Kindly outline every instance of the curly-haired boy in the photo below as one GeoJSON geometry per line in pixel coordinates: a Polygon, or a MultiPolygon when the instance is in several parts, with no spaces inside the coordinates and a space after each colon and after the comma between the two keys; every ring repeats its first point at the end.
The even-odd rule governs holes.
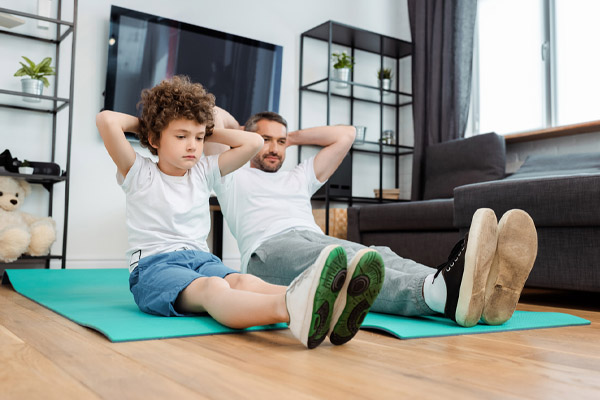
{"type": "Polygon", "coordinates": [[[117,180],[126,194],[130,268],[130,287],[137,305],[144,312],[167,316],[178,316],[207,312],[220,323],[233,328],[239,328],[283,322],[287,322],[294,335],[307,347],[312,348],[320,344],[327,335],[336,298],[344,282],[346,271],[345,251],[337,246],[331,246],[322,252],[319,262],[287,287],[269,284],[252,275],[239,273],[227,267],[209,251],[206,241],[210,229],[209,196],[215,182],[248,162],[263,146],[264,140],[255,133],[223,128],[228,114],[214,105],[214,97],[199,84],[191,83],[188,78],[175,76],[142,93],[140,118],[105,110],[97,116],[96,123],[107,150],[117,167],[117,180]],[[158,156],[158,162],[136,153],[123,132],[136,132],[142,145],[158,156]],[[204,142],[220,143],[231,147],[220,155],[202,157],[204,142]]]}

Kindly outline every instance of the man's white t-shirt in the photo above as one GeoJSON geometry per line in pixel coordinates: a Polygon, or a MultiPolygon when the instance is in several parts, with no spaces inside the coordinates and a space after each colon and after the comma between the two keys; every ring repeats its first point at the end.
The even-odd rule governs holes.
{"type": "Polygon", "coordinates": [[[184,248],[209,252],[206,240],[211,228],[209,205],[209,197],[215,182],[221,179],[218,163],[218,156],[202,157],[198,163],[181,177],[167,175],[160,171],[156,162],[137,153],[135,161],[125,178],[117,171],[117,180],[126,194],[126,221],[128,232],[129,249],[127,255],[130,261],[130,272],[136,267],[138,259],[152,255],[173,251],[184,248]]]}
{"type": "Polygon", "coordinates": [[[216,180],[213,188],[218,198],[223,214],[232,233],[237,240],[241,255],[241,271],[246,272],[249,259],[253,251],[267,240],[272,237],[291,230],[309,230],[319,233],[323,233],[314,220],[310,198],[323,184],[316,178],[313,166],[314,162],[314,156],[300,164],[290,171],[280,171],[273,173],[265,172],[255,168],[243,167],[224,177],[216,180]]]}

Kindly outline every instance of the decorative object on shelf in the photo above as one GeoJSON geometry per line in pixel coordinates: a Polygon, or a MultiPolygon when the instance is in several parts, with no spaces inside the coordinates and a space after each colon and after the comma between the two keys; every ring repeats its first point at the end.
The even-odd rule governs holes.
{"type": "MultiPolygon", "coordinates": [[[[399,188],[396,188],[392,189],[383,189],[382,197],[383,199],[396,200],[400,198],[400,190],[399,188]]],[[[375,198],[379,198],[380,194],[380,193],[379,189],[374,189],[375,198]]]]}
{"type": "Polygon", "coordinates": [[[55,222],[49,217],[37,217],[18,210],[25,198],[31,190],[29,185],[26,181],[0,175],[0,262],[13,262],[24,253],[34,256],[40,256],[47,255],[56,238],[55,222]]]}
{"type": "Polygon", "coordinates": [[[20,163],[18,159],[13,157],[9,150],[5,149],[0,155],[0,170],[3,169],[8,172],[17,173],[18,171],[18,167],[20,163]]]}
{"type": "Polygon", "coordinates": [[[366,131],[367,127],[365,126],[356,125],[355,127],[356,131],[355,144],[363,144],[365,143],[366,135],[366,131]]]}
{"type": "MultiPolygon", "coordinates": [[[[334,71],[334,78],[338,80],[345,81],[349,81],[350,75],[350,71],[355,63],[354,57],[350,56],[344,51],[339,53],[333,53],[332,56],[335,62],[333,65],[334,71]]],[[[338,82],[336,87],[341,88],[347,88],[349,85],[343,82],[338,82]]]]}
{"type": "MultiPolygon", "coordinates": [[[[30,77],[21,79],[22,87],[22,92],[37,95],[42,95],[43,89],[44,87],[48,87],[50,84],[46,76],[55,75],[55,69],[49,65],[52,61],[52,57],[46,57],[38,64],[36,64],[28,58],[24,56],[21,57],[28,63],[19,62],[22,66],[14,75],[15,77],[24,76],[30,77]]],[[[41,102],[39,98],[24,97],[23,100],[29,102],[41,102]]]]}
{"type": "Polygon", "coordinates": [[[392,130],[384,130],[383,133],[383,141],[385,144],[389,144],[392,145],[396,144],[395,141],[394,131],[392,130]]]}
{"type": "Polygon", "coordinates": [[[25,23],[25,21],[13,15],[5,13],[0,13],[0,26],[5,27],[11,29],[17,26],[19,26],[25,23]]]}
{"type": "Polygon", "coordinates": [[[377,74],[379,83],[379,87],[385,90],[390,90],[391,88],[392,70],[391,68],[382,68],[384,69],[379,69],[377,74]]]}
{"type": "MultiPolygon", "coordinates": [[[[341,239],[347,239],[347,208],[329,208],[329,231],[328,235],[334,237],[341,239]]],[[[313,215],[316,223],[325,234],[326,220],[326,209],[313,209],[313,215]]]]}
{"type": "Polygon", "coordinates": [[[33,166],[31,164],[28,160],[24,160],[24,161],[20,163],[19,169],[19,173],[24,174],[33,174],[34,170],[33,166]]]}

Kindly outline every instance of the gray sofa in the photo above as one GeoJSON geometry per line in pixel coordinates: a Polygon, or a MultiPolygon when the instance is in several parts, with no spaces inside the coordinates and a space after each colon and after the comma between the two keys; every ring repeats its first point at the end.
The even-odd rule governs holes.
{"type": "Polygon", "coordinates": [[[453,200],[437,200],[358,207],[348,209],[348,227],[349,239],[369,245],[376,244],[389,246],[400,255],[431,266],[436,266],[444,261],[452,245],[467,232],[472,216],[476,209],[484,207],[494,209],[499,219],[508,209],[517,208],[525,210],[533,217],[538,233],[538,255],[526,286],[600,292],[600,218],[600,153],[555,156],[531,156],[515,174],[504,178],[459,185],[453,190],[453,200]]]}
{"type": "Polygon", "coordinates": [[[387,246],[403,257],[412,259],[425,265],[436,266],[446,260],[449,251],[461,237],[460,230],[454,223],[454,205],[453,192],[455,187],[473,183],[496,180],[504,177],[506,163],[504,138],[494,133],[489,133],[470,138],[450,141],[429,146],[424,156],[424,183],[423,200],[361,207],[352,207],[348,209],[348,239],[368,245],[380,245],[387,246]]]}

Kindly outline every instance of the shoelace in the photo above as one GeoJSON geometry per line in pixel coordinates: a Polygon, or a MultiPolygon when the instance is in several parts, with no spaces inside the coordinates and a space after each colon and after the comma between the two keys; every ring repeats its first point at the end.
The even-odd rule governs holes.
{"type": "Polygon", "coordinates": [[[466,235],[463,239],[458,242],[452,249],[447,261],[443,263],[436,267],[437,271],[434,276],[432,282],[433,283],[437,277],[445,268],[448,273],[460,257],[464,250],[468,235],[466,235]]]}

